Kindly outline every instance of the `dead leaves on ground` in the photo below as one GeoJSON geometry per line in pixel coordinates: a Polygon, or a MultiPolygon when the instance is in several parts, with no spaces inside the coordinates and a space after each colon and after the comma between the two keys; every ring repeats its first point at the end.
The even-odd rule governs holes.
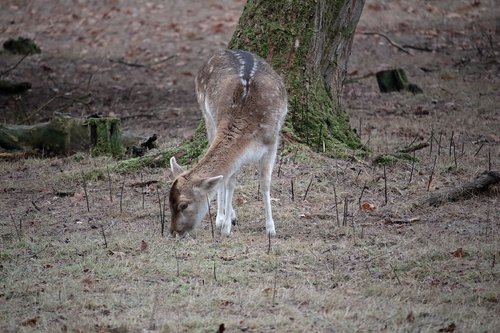
{"type": "Polygon", "coordinates": [[[38,316],[33,318],[27,319],[21,322],[21,326],[29,327],[33,327],[37,326],[37,325],[39,318],[38,316]]]}
{"type": "Polygon", "coordinates": [[[459,258],[463,258],[467,256],[468,254],[462,249],[464,248],[459,248],[454,251],[449,253],[454,257],[459,258]]]}
{"type": "Polygon", "coordinates": [[[374,204],[368,202],[364,202],[360,205],[363,210],[371,212],[371,211],[375,211],[376,207],[374,204]]]}

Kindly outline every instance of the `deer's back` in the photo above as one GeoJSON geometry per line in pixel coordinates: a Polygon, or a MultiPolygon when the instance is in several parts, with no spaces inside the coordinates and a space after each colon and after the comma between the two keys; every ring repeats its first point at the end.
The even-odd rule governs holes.
{"type": "Polygon", "coordinates": [[[212,57],[200,70],[196,79],[196,89],[199,103],[202,107],[214,120],[219,131],[233,128],[237,131],[245,131],[245,133],[266,133],[275,137],[278,133],[287,109],[287,99],[285,86],[280,76],[263,59],[249,52],[238,50],[225,50],[212,57]]]}

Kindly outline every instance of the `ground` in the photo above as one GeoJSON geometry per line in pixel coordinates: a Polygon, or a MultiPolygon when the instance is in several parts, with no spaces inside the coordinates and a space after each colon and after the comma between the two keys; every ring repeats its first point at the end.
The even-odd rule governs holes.
{"type": "MultiPolygon", "coordinates": [[[[399,1],[368,0],[355,36],[343,102],[353,125],[372,152],[366,159],[334,160],[301,149],[278,157],[274,173],[272,195],[278,237],[269,241],[264,234],[264,221],[254,168],[248,166],[239,177],[235,205],[240,219],[231,237],[212,236],[209,217],[195,234],[181,240],[160,236],[160,206],[172,180],[169,170],[153,169],[82,181],[82,173],[115,163],[108,158],[91,158],[83,153],[61,158],[1,159],[0,164],[0,332],[48,331],[95,332],[215,332],[223,325],[228,332],[329,332],[333,331],[492,332],[500,331],[499,234],[500,218],[498,185],[487,192],[434,207],[425,202],[429,195],[466,183],[484,170],[500,170],[500,124],[498,11],[493,0],[399,1]],[[388,68],[403,68],[411,81],[423,88],[423,94],[400,93],[380,94],[373,73],[388,68]],[[384,168],[372,164],[373,157],[424,141],[433,144],[414,153],[418,162],[400,161],[384,168]],[[375,32],[384,34],[411,54],[401,51],[375,32]]],[[[22,96],[0,96],[1,122],[30,124],[48,119],[55,111],[83,115],[100,112],[121,117],[125,128],[140,135],[158,134],[161,147],[172,147],[193,133],[201,116],[195,101],[193,75],[210,53],[227,45],[245,1],[125,1],[77,1],[3,1],[0,17],[1,41],[20,36],[32,37],[42,48],[42,54],[27,58],[6,77],[30,81],[34,88],[22,96]]],[[[1,72],[14,65],[20,58],[1,55],[1,72]]]]}

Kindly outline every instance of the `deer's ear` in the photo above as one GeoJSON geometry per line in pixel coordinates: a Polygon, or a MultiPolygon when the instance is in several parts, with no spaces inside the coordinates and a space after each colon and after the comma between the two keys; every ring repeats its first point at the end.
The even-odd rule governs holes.
{"type": "Polygon", "coordinates": [[[204,193],[206,193],[210,192],[214,190],[222,183],[223,178],[222,174],[218,176],[205,178],[201,179],[199,184],[196,187],[196,189],[204,193]]]}
{"type": "Polygon", "coordinates": [[[175,157],[171,157],[170,162],[171,171],[172,171],[174,177],[176,177],[185,171],[184,170],[179,164],[177,164],[175,157]]]}

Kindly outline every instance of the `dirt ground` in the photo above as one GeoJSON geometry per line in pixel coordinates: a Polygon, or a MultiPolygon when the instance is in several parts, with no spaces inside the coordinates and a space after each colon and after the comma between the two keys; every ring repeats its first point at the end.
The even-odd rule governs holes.
{"type": "MultiPolygon", "coordinates": [[[[500,170],[500,84],[498,6],[494,0],[394,1],[368,0],[356,32],[343,102],[355,128],[372,153],[368,159],[332,160],[307,151],[279,157],[273,179],[272,195],[278,236],[269,243],[263,232],[264,222],[254,168],[249,167],[239,176],[235,204],[240,220],[229,238],[212,236],[208,216],[202,228],[182,241],[160,236],[159,206],[172,178],[168,170],[149,169],[123,175],[111,174],[110,178],[82,180],[82,173],[114,162],[81,154],[63,158],[0,159],[0,332],[213,332],[225,328],[227,332],[495,332],[500,331],[499,232],[500,218],[498,185],[487,192],[434,207],[424,202],[431,195],[461,185],[485,170],[500,170]],[[404,68],[412,82],[424,89],[422,94],[379,92],[373,73],[388,68],[404,68]],[[401,161],[385,169],[370,163],[375,156],[424,141],[433,144],[415,153],[418,162],[401,161]],[[380,33],[406,50],[398,49],[380,33]]],[[[193,134],[201,115],[195,101],[193,77],[201,64],[213,51],[226,47],[245,1],[118,1],[2,1],[0,6],[0,42],[20,36],[31,37],[42,49],[42,54],[27,58],[6,77],[33,83],[31,91],[19,96],[0,96],[0,122],[28,124],[46,120],[56,112],[86,115],[97,112],[121,117],[124,128],[143,136],[158,134],[161,147],[171,147],[193,134]]],[[[14,65],[20,58],[0,54],[0,72],[14,65]]]]}

